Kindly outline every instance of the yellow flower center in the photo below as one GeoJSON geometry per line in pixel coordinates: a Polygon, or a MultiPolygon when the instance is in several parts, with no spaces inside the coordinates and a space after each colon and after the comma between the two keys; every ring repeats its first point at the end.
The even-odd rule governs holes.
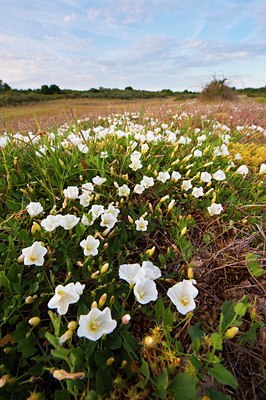
{"type": "Polygon", "coordinates": [[[30,255],[29,257],[30,261],[35,262],[37,258],[35,255],[30,255]]]}
{"type": "Polygon", "coordinates": [[[91,245],[86,245],[86,250],[89,251],[93,248],[92,247],[91,245]]]}
{"type": "Polygon", "coordinates": [[[182,296],[180,299],[180,301],[183,306],[187,306],[189,304],[189,300],[188,296],[182,296]]]}
{"type": "Polygon", "coordinates": [[[100,323],[95,321],[91,322],[88,324],[88,330],[93,331],[94,331],[94,332],[98,330],[100,323]]]}
{"type": "Polygon", "coordinates": [[[62,290],[58,290],[57,293],[60,297],[64,297],[65,295],[64,291],[62,290]]]}

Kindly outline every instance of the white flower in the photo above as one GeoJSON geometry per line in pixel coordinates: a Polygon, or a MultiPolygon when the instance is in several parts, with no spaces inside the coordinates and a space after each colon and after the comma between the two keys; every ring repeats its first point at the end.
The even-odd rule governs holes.
{"type": "Polygon", "coordinates": [[[208,211],[211,216],[218,215],[222,212],[223,208],[221,204],[213,203],[212,204],[212,205],[207,208],[208,211]]]}
{"type": "Polygon", "coordinates": [[[195,198],[198,198],[203,196],[204,195],[203,188],[201,187],[193,187],[192,194],[195,198]]]}
{"type": "Polygon", "coordinates": [[[154,181],[153,177],[143,176],[143,178],[140,183],[140,184],[146,188],[148,188],[154,185],[154,181]]]}
{"type": "Polygon", "coordinates": [[[84,207],[85,207],[89,206],[90,200],[90,194],[89,192],[85,192],[85,191],[79,196],[80,204],[84,207]]]}
{"type": "Polygon", "coordinates": [[[104,211],[104,206],[100,205],[92,205],[91,209],[90,210],[91,214],[92,212],[92,217],[93,221],[95,220],[106,211],[104,211]]]}
{"type": "Polygon", "coordinates": [[[107,209],[106,211],[105,209],[105,213],[110,214],[111,214],[116,218],[117,218],[119,213],[120,213],[120,210],[112,205],[113,204],[109,204],[109,205],[107,209]]]}
{"type": "Polygon", "coordinates": [[[8,143],[8,138],[5,136],[0,136],[0,148],[2,148],[2,149],[6,147],[8,143]]]}
{"type": "Polygon", "coordinates": [[[202,172],[200,176],[200,180],[203,182],[207,183],[211,182],[212,177],[210,176],[212,175],[207,172],[202,172]]]}
{"type": "Polygon", "coordinates": [[[182,189],[186,191],[187,191],[192,188],[192,185],[190,180],[184,180],[181,186],[182,189]]]}
{"type": "Polygon", "coordinates": [[[96,240],[92,235],[90,235],[85,239],[80,242],[80,246],[84,249],[84,255],[87,256],[92,255],[94,256],[98,254],[98,249],[100,242],[97,238],[96,240]]]}
{"type": "Polygon", "coordinates": [[[172,171],[171,178],[171,180],[175,181],[175,182],[179,180],[181,178],[181,174],[177,171],[172,171]]]}
{"type": "Polygon", "coordinates": [[[89,226],[93,225],[93,221],[94,223],[93,219],[91,220],[90,221],[87,215],[83,215],[81,219],[81,223],[85,226],[89,226]]]}
{"type": "Polygon", "coordinates": [[[135,192],[133,193],[142,194],[145,189],[145,187],[139,184],[136,184],[133,190],[135,192]]]}
{"type": "Polygon", "coordinates": [[[266,163],[262,163],[260,166],[259,173],[259,174],[263,175],[261,174],[266,174],[266,163]]]}
{"type": "Polygon", "coordinates": [[[77,199],[79,195],[79,190],[77,186],[68,186],[67,188],[63,190],[63,195],[64,193],[65,198],[72,199],[77,199]]]}
{"type": "Polygon", "coordinates": [[[157,299],[158,295],[158,293],[155,282],[152,280],[143,278],[141,279],[137,279],[136,283],[134,287],[134,294],[137,300],[140,304],[146,304],[157,299]]]}
{"type": "Polygon", "coordinates": [[[130,165],[129,163],[129,167],[134,171],[138,171],[137,170],[142,168],[143,165],[142,164],[139,159],[133,159],[131,163],[130,165]]]}
{"type": "Polygon", "coordinates": [[[80,218],[76,217],[77,216],[70,214],[68,214],[61,217],[60,226],[64,228],[65,230],[69,230],[73,228],[79,222],[80,218]]]}
{"type": "Polygon", "coordinates": [[[130,190],[128,186],[128,185],[125,184],[123,185],[122,186],[118,188],[118,194],[119,196],[123,196],[128,197],[130,192],[130,190]]]}
{"type": "Polygon", "coordinates": [[[213,178],[218,181],[222,181],[226,179],[226,175],[225,174],[222,170],[220,170],[216,171],[213,175],[213,178]]]}
{"type": "Polygon", "coordinates": [[[110,229],[113,228],[117,221],[117,218],[110,213],[104,212],[101,216],[101,221],[100,225],[103,227],[106,227],[110,229]]]}
{"type": "Polygon", "coordinates": [[[62,215],[60,214],[56,215],[49,215],[44,219],[41,221],[41,225],[45,231],[51,232],[57,228],[57,227],[61,225],[61,221],[62,215]]]}
{"type": "Polygon", "coordinates": [[[202,151],[198,149],[196,149],[193,154],[195,158],[196,157],[202,157],[202,151]]]}
{"type": "Polygon", "coordinates": [[[90,312],[86,315],[81,315],[79,321],[79,327],[77,331],[77,336],[81,337],[85,337],[90,340],[95,341],[101,338],[103,334],[108,334],[112,332],[116,328],[117,324],[116,320],[112,320],[110,308],[107,307],[102,311],[96,308],[92,308],[90,312]]]}
{"type": "Polygon", "coordinates": [[[97,175],[98,176],[95,176],[92,180],[94,184],[100,186],[105,183],[107,179],[105,178],[103,178],[97,175]]]}
{"type": "Polygon", "coordinates": [[[32,245],[32,246],[22,249],[22,253],[24,257],[24,265],[31,265],[42,266],[44,262],[44,256],[47,252],[47,249],[43,246],[42,246],[41,242],[35,241],[32,245]]]}
{"type": "Polygon", "coordinates": [[[176,307],[179,312],[183,315],[195,309],[196,305],[194,299],[198,294],[198,290],[194,287],[192,282],[189,280],[183,280],[172,287],[168,289],[167,294],[168,296],[176,307]]]}
{"type": "Polygon", "coordinates": [[[154,280],[160,277],[161,277],[161,270],[150,261],[143,261],[142,264],[142,268],[145,274],[145,277],[149,279],[154,280]]]}
{"type": "Polygon", "coordinates": [[[142,217],[139,218],[139,219],[135,221],[136,229],[138,231],[146,231],[147,229],[148,221],[146,220],[142,217]]]}
{"type": "Polygon", "coordinates": [[[94,187],[92,183],[90,182],[86,182],[88,183],[84,183],[81,188],[82,192],[85,192],[91,195],[94,190],[94,187]]]}
{"type": "Polygon", "coordinates": [[[107,158],[108,158],[108,152],[106,151],[101,151],[100,154],[100,158],[104,159],[107,158]]]}
{"type": "Polygon", "coordinates": [[[82,293],[85,286],[80,284],[76,286],[78,284],[70,283],[65,286],[61,285],[58,285],[55,290],[55,294],[50,300],[48,303],[48,308],[52,309],[56,308],[58,313],[62,315],[66,314],[68,310],[70,304],[74,304],[74,303],[78,302],[79,298],[82,293]]]}
{"type": "Polygon", "coordinates": [[[236,174],[237,173],[245,177],[248,173],[249,171],[247,166],[246,165],[242,165],[236,170],[236,174]]]}
{"type": "Polygon", "coordinates": [[[124,264],[120,265],[119,270],[119,278],[124,280],[130,284],[132,287],[136,282],[137,276],[140,272],[141,271],[141,267],[139,264],[135,263],[136,264],[124,264]]]}
{"type": "Polygon", "coordinates": [[[159,172],[158,177],[157,175],[157,180],[158,180],[163,183],[164,183],[168,180],[170,179],[170,175],[167,171],[165,172],[159,172]]]}
{"type": "Polygon", "coordinates": [[[34,217],[42,213],[43,209],[42,205],[38,202],[30,202],[26,207],[27,212],[29,213],[31,217],[34,217]]]}
{"type": "Polygon", "coordinates": [[[75,285],[75,289],[78,295],[82,295],[85,287],[85,284],[82,285],[80,282],[76,282],[75,285]]]}

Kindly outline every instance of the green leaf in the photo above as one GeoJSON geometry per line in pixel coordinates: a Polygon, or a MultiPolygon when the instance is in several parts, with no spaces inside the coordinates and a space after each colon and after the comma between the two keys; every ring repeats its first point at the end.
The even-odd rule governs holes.
{"type": "Polygon", "coordinates": [[[238,303],[237,303],[234,308],[235,313],[239,316],[242,317],[245,315],[248,307],[248,305],[246,301],[242,301],[238,303]]]}
{"type": "Polygon", "coordinates": [[[149,379],[150,375],[149,366],[148,362],[144,361],[143,360],[141,367],[139,369],[140,373],[146,378],[149,379]]]}
{"type": "Polygon", "coordinates": [[[35,339],[30,337],[31,338],[26,338],[19,341],[17,349],[18,349],[18,351],[22,353],[22,357],[24,358],[28,358],[35,354],[37,350],[36,349],[35,347],[36,341],[35,339]]]}
{"type": "Polygon", "coordinates": [[[207,389],[208,395],[210,396],[211,400],[231,400],[229,396],[225,395],[224,394],[211,389],[207,389]]]}
{"type": "Polygon", "coordinates": [[[173,393],[174,397],[175,400],[195,400],[197,397],[197,387],[198,379],[196,376],[190,375],[187,373],[180,373],[174,378],[169,386],[169,390],[173,393]]]}
{"type": "Polygon", "coordinates": [[[70,395],[68,391],[66,390],[57,390],[56,389],[55,394],[54,400],[70,400],[70,395]]]}
{"type": "Polygon", "coordinates": [[[58,348],[54,350],[51,350],[51,355],[56,358],[64,360],[67,358],[70,352],[70,350],[62,348],[58,348]]]}
{"type": "Polygon", "coordinates": [[[163,372],[155,378],[157,389],[160,391],[165,391],[167,389],[168,385],[168,373],[167,368],[163,368],[163,372]]]}
{"type": "Polygon", "coordinates": [[[228,301],[224,302],[221,308],[222,312],[221,311],[220,322],[220,331],[223,332],[226,330],[226,329],[231,323],[233,319],[235,314],[234,310],[234,306],[232,301],[228,301]]]}
{"type": "Polygon", "coordinates": [[[264,269],[260,267],[259,256],[253,253],[248,253],[246,256],[246,264],[249,272],[252,276],[256,278],[262,276],[264,273],[264,269]]]}
{"type": "Polygon", "coordinates": [[[112,388],[112,377],[108,369],[104,368],[105,369],[99,369],[96,374],[96,392],[99,394],[105,394],[111,390],[112,388]]]}
{"type": "Polygon", "coordinates": [[[118,333],[116,333],[114,334],[109,336],[105,342],[106,346],[110,348],[111,350],[115,350],[120,348],[122,347],[122,343],[123,341],[121,337],[118,333]]]}
{"type": "Polygon", "coordinates": [[[189,334],[193,342],[197,339],[202,339],[204,335],[204,333],[199,327],[200,325],[198,321],[196,324],[191,326],[189,330],[189,334]]]}
{"type": "Polygon", "coordinates": [[[222,350],[223,344],[223,339],[222,335],[215,332],[216,333],[212,333],[211,337],[212,343],[212,347],[213,345],[214,350],[222,350]]]}
{"type": "Polygon", "coordinates": [[[59,316],[55,313],[49,310],[48,313],[49,315],[54,328],[55,332],[54,331],[56,337],[58,337],[59,336],[61,320],[61,316],[59,316]]]}
{"type": "Polygon", "coordinates": [[[234,389],[236,389],[238,385],[238,384],[236,380],[230,371],[220,364],[215,364],[213,367],[208,370],[211,375],[220,383],[231,386],[234,389]]]}
{"type": "Polygon", "coordinates": [[[49,343],[53,345],[55,348],[58,347],[59,343],[58,344],[58,339],[53,335],[49,332],[46,332],[45,334],[45,338],[47,339],[49,343]]]}
{"type": "Polygon", "coordinates": [[[256,322],[258,323],[253,323],[248,332],[242,333],[239,338],[241,343],[246,342],[247,342],[252,345],[256,342],[257,329],[264,325],[262,322],[256,322]]]}
{"type": "Polygon", "coordinates": [[[10,282],[7,278],[4,272],[5,271],[0,271],[0,287],[2,286],[9,290],[10,290],[10,282]]]}
{"type": "Polygon", "coordinates": [[[163,321],[164,317],[165,309],[163,299],[160,297],[159,297],[156,303],[155,308],[156,316],[156,320],[157,324],[163,321]]]}

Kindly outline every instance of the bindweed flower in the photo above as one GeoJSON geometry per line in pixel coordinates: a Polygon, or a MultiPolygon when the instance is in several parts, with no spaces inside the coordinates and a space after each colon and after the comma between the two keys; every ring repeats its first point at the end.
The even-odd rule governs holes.
{"type": "Polygon", "coordinates": [[[172,180],[176,182],[181,178],[181,174],[177,171],[172,171],[171,177],[171,181],[172,180]]]}
{"type": "Polygon", "coordinates": [[[222,181],[226,179],[226,177],[225,173],[221,170],[220,169],[213,174],[213,178],[218,181],[222,181]]]}
{"type": "Polygon", "coordinates": [[[79,321],[79,327],[77,331],[77,337],[84,337],[90,340],[95,341],[99,339],[105,334],[111,333],[115,329],[117,325],[116,321],[112,319],[111,314],[110,308],[107,307],[102,311],[96,308],[92,308],[90,312],[86,315],[81,315],[79,321]]]}
{"type": "Polygon", "coordinates": [[[116,218],[117,218],[119,213],[120,213],[120,210],[112,205],[113,204],[109,204],[108,208],[105,211],[106,214],[110,214],[116,218]]]}
{"type": "Polygon", "coordinates": [[[117,218],[110,213],[108,213],[104,212],[101,216],[101,221],[100,226],[105,227],[107,227],[109,229],[113,228],[117,221],[117,218]]]}
{"type": "Polygon", "coordinates": [[[128,185],[125,184],[123,185],[122,186],[118,188],[118,194],[119,196],[123,196],[128,197],[130,193],[130,189],[129,189],[128,185]]]}
{"type": "Polygon", "coordinates": [[[136,229],[138,231],[147,231],[147,229],[148,221],[146,220],[142,217],[139,218],[139,219],[135,221],[136,229]]]}
{"type": "Polygon", "coordinates": [[[67,214],[67,215],[62,216],[60,222],[60,226],[64,228],[65,230],[69,230],[73,228],[79,222],[80,218],[76,217],[77,216],[71,214],[67,214]]]}
{"type": "Polygon", "coordinates": [[[242,165],[236,170],[236,174],[237,173],[245,177],[248,173],[249,171],[247,166],[246,165],[242,165]]]}
{"type": "Polygon", "coordinates": [[[142,264],[142,270],[144,271],[145,275],[145,277],[149,279],[154,280],[160,277],[161,277],[161,270],[150,261],[143,261],[142,264]]]}
{"type": "Polygon", "coordinates": [[[266,163],[262,163],[260,166],[259,173],[261,175],[266,174],[266,163]]]}
{"type": "Polygon", "coordinates": [[[200,180],[205,183],[207,183],[211,182],[212,177],[211,174],[210,174],[207,172],[202,172],[200,175],[200,180]]]}
{"type": "Polygon", "coordinates": [[[143,178],[140,183],[140,184],[146,188],[148,188],[154,186],[154,181],[153,177],[143,176],[143,178]]]}
{"type": "Polygon", "coordinates": [[[211,216],[218,215],[222,212],[223,208],[221,204],[218,204],[214,202],[215,203],[211,203],[213,204],[207,208],[208,211],[211,216]]]}
{"type": "Polygon", "coordinates": [[[92,179],[93,183],[97,186],[99,186],[103,185],[106,181],[108,179],[104,178],[103,178],[97,175],[98,176],[96,176],[92,179]]]}
{"type": "Polygon", "coordinates": [[[88,207],[90,202],[90,196],[91,196],[89,192],[84,192],[79,196],[80,204],[84,207],[88,207]]]}
{"type": "Polygon", "coordinates": [[[38,215],[43,212],[43,209],[42,205],[38,202],[30,202],[26,207],[27,212],[28,212],[31,217],[34,217],[38,215]]]}
{"type": "Polygon", "coordinates": [[[130,284],[132,287],[136,282],[137,276],[140,272],[141,271],[141,267],[139,264],[135,263],[136,264],[124,264],[120,265],[119,270],[119,278],[124,280],[130,284]]]}
{"type": "Polygon", "coordinates": [[[172,287],[168,289],[167,294],[168,296],[181,314],[184,315],[191,311],[195,309],[196,305],[194,299],[198,294],[198,290],[194,287],[192,282],[189,280],[183,280],[172,287]]]}
{"type": "Polygon", "coordinates": [[[44,219],[41,221],[41,225],[44,230],[50,232],[51,232],[57,228],[57,227],[61,225],[61,221],[62,215],[60,214],[56,215],[49,215],[44,219]]]}
{"type": "Polygon", "coordinates": [[[93,193],[94,189],[94,187],[92,183],[91,182],[87,182],[87,183],[82,184],[81,191],[84,193],[85,192],[91,195],[93,193]]]}
{"type": "Polygon", "coordinates": [[[67,312],[70,304],[73,304],[79,301],[80,296],[83,292],[85,285],[81,285],[78,281],[76,284],[72,283],[67,284],[66,286],[60,285],[57,286],[55,290],[55,294],[50,300],[48,303],[48,308],[52,309],[56,308],[58,313],[61,315],[65,315],[67,312]]]}
{"type": "Polygon", "coordinates": [[[191,194],[196,198],[198,198],[204,196],[203,188],[201,187],[193,187],[192,193],[191,194]]]}
{"type": "Polygon", "coordinates": [[[192,188],[192,185],[190,180],[184,180],[181,186],[182,189],[186,191],[187,191],[192,188]]]}
{"type": "Polygon", "coordinates": [[[63,195],[64,193],[65,198],[72,199],[77,199],[79,195],[79,190],[77,186],[68,186],[67,188],[63,190],[63,195]]]}
{"type": "Polygon", "coordinates": [[[168,180],[170,179],[170,174],[167,172],[159,172],[158,177],[157,175],[157,180],[158,180],[163,183],[164,183],[168,180]]]}
{"type": "Polygon", "coordinates": [[[140,304],[146,304],[157,299],[158,295],[158,293],[155,282],[153,280],[145,278],[140,278],[142,279],[137,279],[136,283],[134,287],[134,294],[137,300],[140,304]]]}
{"type": "Polygon", "coordinates": [[[24,265],[31,265],[42,266],[44,262],[44,257],[47,252],[47,249],[43,246],[42,246],[41,242],[35,241],[32,246],[26,248],[22,250],[22,254],[24,257],[24,265]]]}
{"type": "Polygon", "coordinates": [[[134,193],[138,194],[142,194],[145,189],[145,187],[139,184],[136,184],[133,190],[134,192],[134,193]]]}
{"type": "Polygon", "coordinates": [[[202,151],[198,149],[196,149],[193,154],[194,157],[202,157],[202,151]]]}
{"type": "Polygon", "coordinates": [[[100,242],[97,238],[96,240],[92,235],[90,235],[85,239],[80,242],[80,246],[84,249],[84,255],[87,256],[91,255],[96,256],[98,253],[98,249],[100,242]]]}

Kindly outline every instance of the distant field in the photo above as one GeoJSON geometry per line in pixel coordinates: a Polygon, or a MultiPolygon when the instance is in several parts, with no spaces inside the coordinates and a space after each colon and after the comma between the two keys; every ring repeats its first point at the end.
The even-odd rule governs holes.
{"type": "Polygon", "coordinates": [[[253,100],[241,97],[238,101],[224,103],[204,104],[197,100],[177,101],[172,98],[161,99],[121,100],[99,99],[62,99],[45,102],[16,106],[0,107],[1,126],[0,130],[24,131],[29,130],[35,131],[40,129],[44,130],[55,127],[66,122],[70,123],[74,118],[79,119],[87,117],[94,118],[103,115],[108,115],[114,113],[135,112],[144,112],[148,114],[155,114],[159,117],[163,117],[168,109],[177,112],[187,111],[199,114],[210,113],[224,123],[255,124],[266,127],[266,107],[265,103],[259,103],[253,100]]]}

